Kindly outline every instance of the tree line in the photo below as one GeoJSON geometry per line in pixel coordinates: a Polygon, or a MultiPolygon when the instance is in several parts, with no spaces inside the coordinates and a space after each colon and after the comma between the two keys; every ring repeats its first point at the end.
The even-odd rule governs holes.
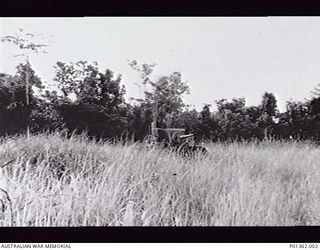
{"type": "Polygon", "coordinates": [[[55,88],[48,88],[40,79],[30,64],[24,63],[19,64],[14,75],[0,73],[0,136],[12,135],[25,132],[28,127],[33,132],[63,130],[69,133],[81,133],[86,132],[90,137],[99,139],[126,138],[141,142],[149,132],[149,127],[153,119],[154,112],[158,111],[157,126],[162,127],[168,127],[185,128],[187,133],[194,133],[197,140],[223,141],[246,140],[262,140],[266,138],[271,138],[279,140],[290,140],[294,139],[320,141],[320,91],[316,88],[311,97],[303,102],[288,101],[284,112],[279,111],[275,95],[269,92],[263,93],[260,105],[254,106],[246,106],[245,98],[236,98],[229,101],[225,99],[215,101],[217,109],[213,112],[211,104],[204,104],[202,110],[198,111],[184,103],[183,96],[190,92],[188,85],[182,79],[181,73],[175,71],[170,75],[160,77],[154,81],[152,74],[156,65],[152,64],[140,64],[135,61],[128,62],[132,69],[139,73],[141,80],[139,86],[145,95],[141,98],[132,98],[132,102],[127,102],[124,97],[126,92],[121,75],[117,75],[111,70],[100,71],[97,63],[89,63],[85,60],[72,63],[58,62],[54,65],[55,75],[55,88]],[[28,73],[28,86],[25,82],[28,73]]]}

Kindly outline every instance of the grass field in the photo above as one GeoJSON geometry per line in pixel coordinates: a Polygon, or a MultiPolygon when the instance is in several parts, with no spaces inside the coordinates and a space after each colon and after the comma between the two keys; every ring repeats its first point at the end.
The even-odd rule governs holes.
{"type": "Polygon", "coordinates": [[[292,142],[235,143],[228,144],[218,143],[205,145],[210,152],[209,156],[186,159],[169,151],[156,149],[146,150],[142,145],[136,144],[128,145],[91,142],[84,136],[67,139],[57,134],[43,134],[29,137],[21,136],[1,139],[0,145],[0,167],[14,158],[14,161],[1,169],[0,182],[2,201],[0,205],[0,225],[5,226],[189,226],[237,226],[320,225],[320,149],[312,144],[292,142]],[[11,201],[6,201],[6,193],[11,201]]]}

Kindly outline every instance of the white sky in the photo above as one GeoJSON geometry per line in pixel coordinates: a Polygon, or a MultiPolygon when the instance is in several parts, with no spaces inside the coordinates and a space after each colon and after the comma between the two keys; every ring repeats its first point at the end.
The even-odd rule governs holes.
{"type": "MultiPolygon", "coordinates": [[[[133,83],[139,81],[138,74],[128,66],[127,61],[135,59],[141,63],[157,63],[156,76],[168,74],[179,70],[191,88],[191,94],[185,97],[186,103],[195,105],[196,109],[201,109],[204,103],[210,103],[223,98],[245,97],[248,105],[256,105],[260,103],[264,91],[272,92],[276,95],[281,110],[284,110],[285,103],[290,99],[301,101],[310,97],[310,93],[320,82],[320,18],[211,18],[180,17],[172,18],[156,17],[126,17],[98,18],[0,18],[0,36],[15,34],[20,27],[26,32],[42,34],[47,38],[44,42],[49,41],[48,54],[31,56],[31,62],[35,70],[42,80],[52,84],[54,75],[53,66],[57,61],[68,62],[75,62],[79,60],[97,61],[102,71],[108,68],[123,75],[123,83],[127,90],[127,97],[140,97],[138,87],[133,83]]],[[[15,66],[23,59],[11,57],[18,51],[14,50],[12,45],[0,42],[0,72],[11,74],[15,72],[15,66]]]]}

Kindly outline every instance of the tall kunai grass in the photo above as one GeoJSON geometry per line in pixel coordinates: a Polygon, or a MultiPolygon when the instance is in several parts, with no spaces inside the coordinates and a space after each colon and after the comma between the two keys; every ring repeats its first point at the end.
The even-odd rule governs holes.
{"type": "Polygon", "coordinates": [[[14,159],[13,162],[2,168],[0,174],[0,184],[2,195],[0,205],[0,225],[7,226],[162,226],[213,226],[320,225],[320,149],[313,144],[292,142],[234,143],[229,144],[213,143],[205,145],[211,153],[204,157],[184,158],[171,151],[156,149],[146,149],[142,144],[127,144],[102,142],[98,143],[91,141],[84,136],[65,138],[57,133],[36,135],[28,137],[22,136],[3,138],[0,143],[0,166],[14,159]]]}

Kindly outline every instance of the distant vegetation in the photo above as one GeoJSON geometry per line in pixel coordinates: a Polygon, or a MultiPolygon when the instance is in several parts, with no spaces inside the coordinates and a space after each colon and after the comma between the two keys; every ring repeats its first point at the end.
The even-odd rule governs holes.
{"type": "Polygon", "coordinates": [[[92,138],[102,139],[119,138],[129,138],[140,142],[148,132],[149,126],[152,120],[152,114],[156,101],[159,114],[158,126],[185,128],[188,132],[196,134],[197,140],[218,141],[240,141],[261,140],[268,138],[283,140],[290,140],[294,139],[320,141],[320,98],[319,91],[315,90],[313,96],[304,102],[288,101],[284,112],[279,112],[276,99],[274,94],[267,92],[263,94],[261,104],[257,106],[246,106],[244,97],[229,101],[224,99],[216,101],[217,111],[211,111],[212,104],[205,104],[200,112],[183,103],[182,96],[189,93],[189,87],[182,79],[182,74],[176,72],[153,81],[151,76],[155,65],[144,64],[140,65],[134,60],[128,64],[141,75],[140,89],[144,91],[144,96],[129,103],[125,101],[125,87],[121,83],[122,75],[116,75],[110,70],[100,71],[96,63],[91,64],[85,61],[81,61],[74,63],[69,63],[57,62],[54,67],[56,74],[54,80],[55,88],[50,88],[42,82],[30,64],[18,64],[16,75],[0,74],[0,136],[18,134],[24,132],[29,127],[34,132],[63,130],[72,133],[80,134],[84,131],[92,138]],[[28,72],[29,90],[26,98],[26,72],[28,72]]]}

